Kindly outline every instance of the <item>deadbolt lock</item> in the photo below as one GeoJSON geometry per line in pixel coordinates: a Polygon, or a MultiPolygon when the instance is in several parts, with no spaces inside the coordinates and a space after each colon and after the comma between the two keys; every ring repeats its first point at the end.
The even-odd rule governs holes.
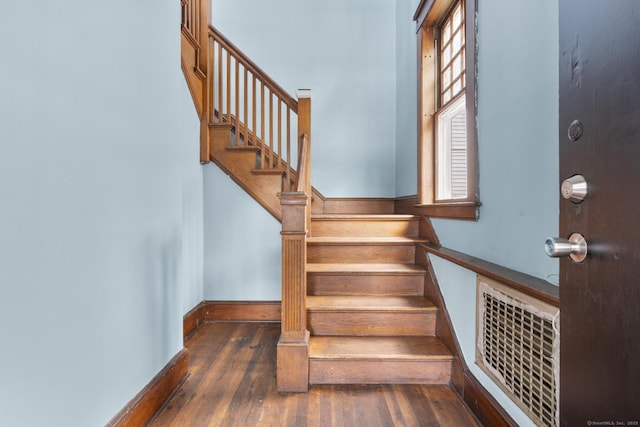
{"type": "Polygon", "coordinates": [[[575,175],[563,181],[561,188],[561,193],[564,198],[571,201],[575,203],[579,203],[583,201],[586,196],[588,191],[588,187],[587,183],[585,179],[582,175],[575,175]]]}

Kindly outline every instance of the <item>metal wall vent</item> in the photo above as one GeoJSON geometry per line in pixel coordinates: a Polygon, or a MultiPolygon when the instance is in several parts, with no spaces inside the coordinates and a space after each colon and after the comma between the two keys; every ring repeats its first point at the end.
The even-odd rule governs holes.
{"type": "Polygon", "coordinates": [[[559,309],[521,293],[483,276],[478,276],[477,297],[477,331],[476,362],[527,415],[539,426],[558,426],[559,345],[559,309]]]}

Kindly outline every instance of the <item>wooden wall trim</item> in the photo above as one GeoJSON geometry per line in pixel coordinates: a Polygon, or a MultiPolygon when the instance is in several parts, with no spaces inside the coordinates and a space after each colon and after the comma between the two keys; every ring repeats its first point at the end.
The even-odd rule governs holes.
{"type": "Polygon", "coordinates": [[[257,322],[281,322],[281,301],[205,301],[203,309],[204,311],[204,319],[208,321],[228,321],[257,322]]]}
{"type": "Polygon", "coordinates": [[[202,301],[187,313],[183,317],[183,339],[185,339],[195,331],[205,320],[205,303],[206,302],[202,301]]]}
{"type": "Polygon", "coordinates": [[[250,322],[281,322],[281,301],[202,301],[183,316],[183,339],[185,339],[200,327],[201,324],[207,321],[227,321],[250,322]]]}
{"type": "Polygon", "coordinates": [[[465,360],[442,294],[430,260],[426,251],[419,251],[416,258],[416,263],[426,268],[428,273],[425,282],[425,294],[438,308],[438,317],[436,327],[436,334],[450,351],[453,356],[451,384],[483,425],[492,426],[505,426],[516,427],[517,424],[495,399],[481,384],[469,369],[465,360]]]}
{"type": "Polygon", "coordinates": [[[442,247],[430,244],[422,244],[421,246],[428,252],[468,269],[497,281],[535,298],[548,303],[555,307],[559,307],[559,287],[551,284],[545,280],[498,265],[466,254],[442,247]]]}
{"type": "Polygon", "coordinates": [[[513,419],[502,407],[495,399],[481,384],[470,371],[466,371],[464,375],[464,386],[463,399],[478,419],[483,425],[495,427],[517,427],[518,425],[513,419]]]}
{"type": "Polygon", "coordinates": [[[185,379],[188,373],[188,350],[184,347],[166,365],[127,405],[106,424],[106,427],[143,426],[151,419],[165,402],[185,379]]]}

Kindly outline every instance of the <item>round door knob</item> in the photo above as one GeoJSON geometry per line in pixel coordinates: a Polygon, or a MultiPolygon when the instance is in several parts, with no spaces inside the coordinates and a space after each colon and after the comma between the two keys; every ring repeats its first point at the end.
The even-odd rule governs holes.
{"type": "Polygon", "coordinates": [[[588,188],[587,183],[585,179],[582,175],[575,175],[563,181],[561,188],[561,193],[564,198],[571,201],[575,203],[579,203],[584,200],[587,194],[588,188]]]}
{"type": "Polygon", "coordinates": [[[545,242],[545,250],[548,256],[553,257],[562,257],[569,256],[573,261],[578,262],[584,261],[587,255],[587,244],[585,239],[580,233],[574,233],[568,239],[558,238],[548,238],[545,242]]]}

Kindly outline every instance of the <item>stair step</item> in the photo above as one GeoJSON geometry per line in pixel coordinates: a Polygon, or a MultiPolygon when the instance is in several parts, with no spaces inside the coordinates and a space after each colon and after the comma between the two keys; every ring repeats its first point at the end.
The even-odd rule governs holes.
{"type": "Polygon", "coordinates": [[[356,237],[387,236],[409,236],[413,237],[418,236],[419,226],[419,216],[409,215],[320,215],[316,216],[312,216],[311,227],[311,236],[328,236],[345,237],[352,236],[356,237]]]}
{"type": "Polygon", "coordinates": [[[424,289],[424,278],[426,271],[422,267],[410,264],[392,263],[357,263],[353,264],[341,263],[308,263],[307,268],[307,287],[309,295],[423,295],[424,289]]]}
{"type": "Polygon", "coordinates": [[[311,237],[307,239],[307,262],[312,263],[399,263],[410,264],[415,262],[415,244],[420,243],[426,243],[427,239],[400,236],[386,237],[311,237]]]}
{"type": "Polygon", "coordinates": [[[307,321],[309,330],[313,336],[388,336],[392,335],[403,336],[418,336],[435,335],[437,309],[432,302],[421,296],[308,296],[307,301],[307,321]]]}
{"type": "Polygon", "coordinates": [[[309,349],[309,375],[311,384],[358,384],[391,383],[447,384],[450,380],[452,355],[440,340],[434,337],[311,337],[309,349]]]}
{"type": "Polygon", "coordinates": [[[225,149],[232,152],[234,151],[241,152],[245,152],[245,151],[254,153],[258,152],[258,148],[254,146],[240,145],[228,145],[225,149]]]}
{"type": "Polygon", "coordinates": [[[276,175],[280,176],[284,175],[286,171],[284,169],[280,168],[273,168],[269,169],[253,169],[252,173],[258,175],[276,175]]]}

